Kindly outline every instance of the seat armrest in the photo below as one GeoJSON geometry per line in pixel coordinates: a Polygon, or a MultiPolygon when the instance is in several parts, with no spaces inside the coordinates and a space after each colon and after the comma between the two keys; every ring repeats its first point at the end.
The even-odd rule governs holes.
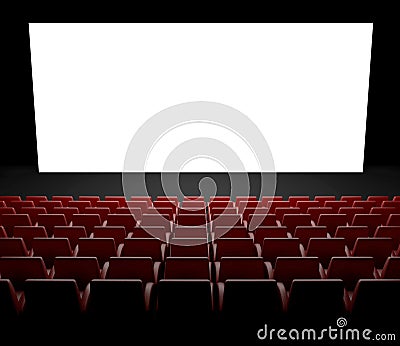
{"type": "Polygon", "coordinates": [[[85,289],[81,300],[81,303],[83,311],[86,311],[87,307],[88,300],[90,295],[90,284],[88,284],[85,289]]]}
{"type": "Polygon", "coordinates": [[[321,278],[321,279],[325,279],[326,277],[325,271],[321,264],[319,264],[319,270],[321,278]]]}
{"type": "Polygon", "coordinates": [[[94,234],[92,231],[89,236],[89,238],[94,238],[94,234]]]}
{"type": "Polygon", "coordinates": [[[217,283],[218,295],[218,307],[220,312],[222,311],[223,305],[224,285],[225,287],[224,283],[217,283]]]}
{"type": "Polygon", "coordinates": [[[253,240],[254,243],[254,233],[252,232],[248,232],[249,237],[253,240]]]}
{"type": "Polygon", "coordinates": [[[352,250],[351,252],[346,244],[345,246],[345,252],[347,257],[353,256],[352,255],[352,250]]]}
{"type": "Polygon", "coordinates": [[[132,238],[133,236],[133,231],[131,232],[127,232],[126,238],[132,238]]]}
{"type": "Polygon", "coordinates": [[[73,252],[73,257],[77,257],[78,255],[79,249],[79,245],[77,244],[73,252]]]}
{"type": "Polygon", "coordinates": [[[150,311],[151,306],[150,304],[152,303],[153,299],[154,283],[148,282],[150,283],[146,283],[145,288],[144,295],[145,301],[145,305],[146,311],[150,311]]]}
{"type": "Polygon", "coordinates": [[[124,244],[123,243],[119,245],[118,244],[117,253],[117,257],[121,257],[122,252],[124,244]]]}
{"type": "Polygon", "coordinates": [[[49,274],[48,272],[48,276],[50,279],[54,278],[55,273],[54,266],[54,264],[52,268],[51,267],[49,274]]]}
{"type": "Polygon", "coordinates": [[[213,255],[213,259],[215,263],[217,257],[216,254],[217,256],[216,250],[217,252],[217,244],[213,244],[212,242],[213,255]]]}
{"type": "Polygon", "coordinates": [[[285,313],[287,310],[287,306],[288,294],[287,294],[285,286],[281,282],[277,282],[277,286],[281,297],[283,310],[285,313]]]}
{"type": "Polygon", "coordinates": [[[276,220],[277,226],[282,226],[281,222],[278,220],[276,220]]]}
{"type": "Polygon", "coordinates": [[[219,281],[220,267],[220,263],[221,262],[217,261],[215,263],[214,261],[215,275],[215,282],[218,282],[219,281]]]}
{"type": "Polygon", "coordinates": [[[261,245],[259,244],[254,244],[255,248],[256,248],[257,256],[258,257],[263,257],[261,256],[262,252],[261,245]]]}
{"type": "Polygon", "coordinates": [[[382,270],[374,268],[374,274],[373,272],[374,278],[379,279],[381,278],[382,274],[382,270]]]}
{"type": "Polygon", "coordinates": [[[304,257],[306,256],[306,252],[303,245],[301,244],[299,245],[301,256],[304,257]]]}
{"type": "Polygon", "coordinates": [[[274,278],[273,277],[273,268],[271,262],[267,261],[264,262],[267,272],[269,280],[270,279],[274,278]]]}
{"type": "Polygon", "coordinates": [[[166,246],[166,245],[167,244],[163,243],[161,245],[161,256],[163,258],[161,258],[163,262],[165,260],[166,246]]]}
{"type": "Polygon", "coordinates": [[[287,232],[287,238],[293,238],[292,234],[289,232],[287,232]]]}
{"type": "Polygon", "coordinates": [[[109,262],[107,262],[109,261],[105,262],[103,267],[102,270],[101,275],[101,279],[106,279],[108,270],[109,268],[109,262]]]}
{"type": "Polygon", "coordinates": [[[349,292],[345,289],[344,290],[344,302],[346,311],[350,312],[351,310],[351,301],[349,292]]]}
{"type": "Polygon", "coordinates": [[[162,262],[156,261],[155,260],[153,268],[154,272],[154,277],[155,283],[159,283],[158,282],[160,278],[161,273],[160,269],[161,263],[162,262]]]}

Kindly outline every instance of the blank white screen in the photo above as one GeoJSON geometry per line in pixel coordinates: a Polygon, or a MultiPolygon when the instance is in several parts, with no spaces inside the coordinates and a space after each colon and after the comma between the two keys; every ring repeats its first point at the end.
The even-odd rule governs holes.
{"type": "MultiPolygon", "coordinates": [[[[148,118],[166,108],[181,103],[201,100],[222,103],[237,109],[246,115],[259,127],[270,146],[277,172],[361,172],[363,168],[364,144],[367,109],[372,30],[373,24],[95,24],[46,24],[30,23],[31,52],[39,168],[40,172],[119,172],[123,170],[126,150],[134,133],[148,118]]],[[[162,171],[162,159],[182,140],[178,133],[157,152],[146,167],[146,171],[162,171]]],[[[186,170],[199,172],[218,171],[214,163],[203,159],[197,164],[192,161],[186,170]]],[[[242,155],[245,171],[257,171],[257,167],[246,157],[246,152],[229,142],[230,147],[242,155]]],[[[196,137],[202,134],[193,127],[188,137],[196,137]]]]}

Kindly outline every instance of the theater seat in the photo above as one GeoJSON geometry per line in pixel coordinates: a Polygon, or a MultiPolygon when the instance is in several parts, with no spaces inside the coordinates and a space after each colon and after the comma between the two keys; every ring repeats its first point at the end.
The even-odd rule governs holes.
{"type": "Polygon", "coordinates": [[[105,196],[104,199],[106,201],[117,201],[119,205],[119,207],[127,207],[127,203],[125,196],[105,196]]]}
{"type": "Polygon", "coordinates": [[[210,318],[214,309],[213,296],[213,284],[208,280],[202,280],[194,279],[188,280],[162,279],[158,285],[158,293],[156,310],[158,319],[166,323],[169,321],[171,325],[182,324],[194,326],[192,323],[197,322],[206,323],[210,318]]]}
{"type": "Polygon", "coordinates": [[[33,255],[35,256],[42,257],[45,264],[48,269],[51,269],[54,263],[54,259],[58,256],[62,256],[66,257],[68,256],[72,256],[73,254],[68,238],[34,238],[32,242],[33,255]]]}
{"type": "Polygon", "coordinates": [[[354,226],[367,226],[369,231],[369,237],[373,237],[374,234],[376,230],[376,228],[382,224],[382,216],[379,214],[355,214],[351,225],[354,226]]]}
{"type": "Polygon", "coordinates": [[[287,238],[289,237],[289,233],[287,231],[287,227],[283,226],[260,226],[254,230],[253,234],[249,233],[252,237],[253,235],[254,243],[262,245],[264,241],[264,238],[287,238]]]}
{"type": "Polygon", "coordinates": [[[327,268],[332,257],[345,256],[347,256],[345,238],[311,238],[308,244],[307,251],[306,249],[305,256],[310,257],[318,257],[320,262],[324,268],[327,268]]]}
{"type": "Polygon", "coordinates": [[[275,269],[273,270],[271,266],[267,266],[269,278],[274,279],[278,282],[281,282],[285,287],[289,291],[292,281],[296,279],[319,279],[324,278],[325,275],[322,266],[321,266],[317,257],[278,257],[276,260],[275,269]]]}
{"type": "Polygon", "coordinates": [[[339,279],[343,280],[345,287],[348,291],[354,291],[356,285],[359,279],[371,279],[375,278],[374,273],[374,261],[372,257],[332,257],[328,268],[326,272],[326,277],[329,279],[339,279]]]}
{"type": "Polygon", "coordinates": [[[218,226],[214,228],[214,232],[212,234],[212,239],[225,238],[246,238],[249,236],[247,230],[244,226],[238,226],[230,227],[218,226]]]}
{"type": "Polygon", "coordinates": [[[118,248],[117,257],[152,257],[153,261],[157,261],[162,262],[164,260],[166,245],[161,243],[160,240],[152,238],[126,238],[123,245],[122,243],[118,248]]]}
{"type": "Polygon", "coordinates": [[[136,279],[141,280],[145,284],[149,282],[157,283],[160,274],[160,266],[161,262],[153,262],[152,257],[111,257],[108,262],[105,263],[102,272],[102,279],[136,279]]]}
{"type": "Polygon", "coordinates": [[[100,200],[95,203],[95,207],[98,208],[107,208],[111,213],[115,213],[116,210],[120,205],[118,201],[110,201],[100,200]]]}
{"type": "Polygon", "coordinates": [[[394,214],[390,215],[387,221],[386,225],[389,226],[400,226],[400,214],[398,213],[396,214],[394,214]]]}
{"type": "Polygon", "coordinates": [[[79,196],[79,201],[88,201],[90,202],[92,207],[95,207],[97,202],[100,201],[100,197],[98,196],[79,196]]]}
{"type": "Polygon", "coordinates": [[[353,250],[351,253],[352,256],[370,256],[374,258],[375,267],[379,269],[383,268],[387,258],[390,257],[393,250],[393,242],[391,238],[358,238],[356,242],[353,250]]]}
{"type": "Polygon", "coordinates": [[[374,237],[377,238],[382,238],[388,237],[392,239],[393,240],[393,244],[394,250],[399,246],[400,242],[400,226],[378,226],[378,227],[375,232],[374,237]]]}
{"type": "Polygon", "coordinates": [[[45,208],[47,213],[49,214],[53,214],[54,213],[53,211],[55,207],[63,207],[62,202],[60,201],[49,201],[45,200],[47,201],[39,201],[38,203],[38,207],[43,207],[45,208]]]}
{"type": "Polygon", "coordinates": [[[92,233],[95,226],[100,226],[102,225],[100,217],[98,214],[76,214],[72,216],[72,225],[75,226],[84,226],[88,234],[92,233]]]}
{"type": "Polygon", "coordinates": [[[101,275],[100,268],[96,257],[56,257],[54,261],[54,270],[52,274],[54,279],[74,279],[76,282],[80,291],[84,291],[84,290],[89,282],[94,279],[100,279],[101,275]]]}
{"type": "Polygon", "coordinates": [[[114,239],[115,245],[117,246],[122,243],[123,243],[127,235],[126,232],[125,227],[121,226],[95,226],[94,228],[91,236],[94,238],[110,238],[114,239]]]}
{"type": "Polygon", "coordinates": [[[271,266],[274,268],[277,257],[300,257],[304,255],[304,250],[300,243],[299,238],[265,238],[263,242],[262,250],[261,255],[265,261],[270,262],[271,266]]]}
{"type": "Polygon", "coordinates": [[[88,235],[86,231],[84,226],[55,226],[53,231],[54,233],[54,238],[67,238],[69,241],[72,249],[74,250],[78,243],[79,238],[87,238],[88,235]]]}
{"type": "Polygon", "coordinates": [[[332,238],[333,237],[335,233],[338,226],[346,226],[348,217],[344,214],[321,214],[319,217],[317,225],[320,226],[326,226],[329,234],[332,238]]]}
{"type": "Polygon", "coordinates": [[[48,237],[54,236],[53,235],[55,226],[67,226],[67,222],[65,217],[64,214],[39,214],[37,217],[39,227],[40,226],[41,226],[45,227],[48,237]]]}
{"type": "Polygon", "coordinates": [[[345,214],[346,216],[347,224],[350,225],[352,224],[353,219],[356,214],[361,214],[365,213],[365,212],[364,208],[360,207],[341,207],[338,212],[338,214],[345,214]]]}
{"type": "Polygon", "coordinates": [[[49,324],[62,324],[67,323],[71,325],[64,325],[64,329],[68,330],[78,323],[81,316],[82,306],[79,291],[75,280],[71,279],[29,279],[25,282],[24,289],[25,296],[24,315],[29,321],[29,323],[38,323],[49,328],[49,324]]]}
{"type": "Polygon", "coordinates": [[[303,247],[307,248],[310,238],[327,238],[329,234],[327,228],[324,226],[297,226],[294,233],[294,238],[298,238],[303,247]]]}
{"type": "Polygon", "coordinates": [[[23,239],[28,250],[32,250],[32,243],[34,238],[44,238],[48,237],[46,230],[44,226],[15,226],[14,229],[14,237],[23,239]]]}
{"type": "Polygon", "coordinates": [[[343,281],[338,279],[312,279],[314,280],[294,279],[290,288],[287,306],[287,310],[291,324],[296,326],[301,325],[324,326],[335,321],[346,313],[345,294],[343,281]]]}
{"type": "Polygon", "coordinates": [[[74,200],[72,196],[52,196],[52,201],[59,201],[61,202],[63,207],[67,207],[69,202],[74,200]]]}
{"type": "Polygon", "coordinates": [[[332,213],[338,213],[339,209],[342,207],[348,207],[352,205],[347,202],[348,201],[339,200],[341,201],[334,200],[336,201],[327,201],[324,203],[324,207],[328,207],[332,208],[332,213]]]}
{"type": "Polygon", "coordinates": [[[276,215],[276,219],[281,223],[283,222],[283,219],[285,215],[296,214],[300,215],[300,208],[294,207],[276,207],[274,213],[276,215]]]}
{"type": "Polygon", "coordinates": [[[367,226],[338,226],[335,233],[335,238],[344,238],[347,246],[349,250],[352,250],[357,239],[361,237],[368,237],[369,235],[369,231],[367,226]]]}
{"type": "Polygon", "coordinates": [[[128,279],[120,280],[116,279],[98,280],[96,279],[91,281],[90,285],[86,289],[83,298],[83,305],[90,322],[97,322],[101,324],[107,321],[107,327],[113,328],[107,331],[107,335],[111,335],[115,340],[115,334],[124,330],[124,328],[128,328],[133,335],[137,336],[140,331],[140,328],[146,317],[146,313],[150,310],[151,299],[154,294],[154,283],[143,284],[141,280],[128,279]]]}
{"type": "Polygon", "coordinates": [[[312,221],[316,224],[318,223],[319,216],[322,214],[331,214],[333,213],[333,209],[329,207],[311,207],[307,209],[307,215],[308,213],[311,217],[312,221]]]}
{"type": "Polygon", "coordinates": [[[128,234],[128,238],[155,238],[163,242],[168,243],[169,239],[171,233],[167,231],[165,226],[146,226],[144,227],[135,227],[133,231],[133,232],[128,234]]]}
{"type": "Polygon", "coordinates": [[[378,274],[380,278],[387,279],[400,279],[400,257],[388,257],[382,270],[379,274],[378,274]]]}
{"type": "Polygon", "coordinates": [[[19,291],[23,290],[25,280],[34,278],[41,279],[48,279],[48,274],[45,265],[41,257],[0,257],[0,271],[2,279],[9,279],[12,283],[15,289],[15,290],[19,291]]]}
{"type": "Polygon", "coordinates": [[[272,324],[278,322],[282,319],[284,310],[286,306],[286,292],[283,286],[279,284],[274,280],[268,279],[230,279],[217,284],[219,301],[219,310],[222,314],[223,319],[229,323],[229,325],[235,324],[235,326],[243,328],[243,324],[252,324],[253,329],[256,322],[272,324]]]}
{"type": "Polygon", "coordinates": [[[91,207],[91,205],[90,201],[77,201],[73,200],[75,201],[69,201],[67,205],[69,207],[71,207],[78,208],[79,212],[79,213],[83,214],[86,207],[91,207]]]}
{"type": "Polygon", "coordinates": [[[105,262],[109,260],[110,257],[115,257],[117,254],[115,243],[113,238],[80,238],[78,241],[77,256],[84,257],[96,257],[98,260],[100,266],[103,266],[105,262]]]}
{"type": "Polygon", "coordinates": [[[188,227],[184,226],[176,226],[172,236],[175,238],[199,238],[208,239],[208,233],[206,228],[201,226],[188,227]]]}
{"type": "Polygon", "coordinates": [[[32,226],[31,221],[28,214],[4,214],[2,215],[1,216],[1,224],[4,228],[6,231],[8,237],[12,237],[13,235],[14,227],[17,226],[32,226]]]}
{"type": "Polygon", "coordinates": [[[3,226],[0,226],[0,238],[7,238],[7,235],[5,230],[3,226]]]}
{"type": "Polygon", "coordinates": [[[62,214],[64,215],[67,222],[67,224],[70,224],[72,222],[72,218],[74,214],[78,214],[79,213],[79,209],[75,207],[56,207],[53,209],[53,213],[56,214],[62,214]]]}
{"type": "Polygon", "coordinates": [[[38,206],[40,201],[44,201],[48,200],[47,196],[26,196],[25,200],[32,201],[33,201],[34,205],[37,206],[38,206]]]}
{"type": "Polygon", "coordinates": [[[10,207],[14,208],[17,214],[22,214],[21,209],[25,207],[34,207],[34,203],[31,201],[21,200],[23,201],[11,201],[9,204],[10,207]]]}
{"type": "MultiPolygon", "coordinates": [[[[103,224],[106,220],[108,216],[110,213],[110,209],[105,207],[86,207],[83,213],[84,214],[92,214],[97,215],[101,218],[100,219],[101,224],[103,224]]],[[[77,214],[76,212],[75,214],[77,214]]]]}
{"type": "Polygon", "coordinates": [[[210,256],[209,244],[207,243],[206,239],[200,238],[172,238],[170,241],[170,251],[169,256],[174,257],[204,257],[209,258],[210,256]]]}
{"type": "Polygon", "coordinates": [[[214,259],[216,261],[220,260],[223,257],[256,257],[260,256],[259,251],[254,244],[252,238],[221,238],[214,241],[213,245],[214,259]]]}
{"type": "Polygon", "coordinates": [[[11,324],[16,323],[21,312],[21,305],[13,286],[9,279],[0,279],[0,323],[2,327],[6,327],[11,324]]]}
{"type": "Polygon", "coordinates": [[[222,257],[221,260],[214,263],[215,267],[216,282],[223,282],[228,279],[264,279],[267,275],[265,266],[262,257],[222,257]]]}
{"type": "MultiPolygon", "coordinates": [[[[0,257],[13,256],[17,256],[26,257],[31,255],[33,253],[30,251],[28,251],[23,239],[21,238],[0,238],[0,257]]],[[[0,274],[1,276],[1,271],[0,274]]]]}
{"type": "Polygon", "coordinates": [[[354,326],[373,328],[383,328],[386,330],[397,329],[399,325],[398,313],[400,310],[400,280],[396,279],[360,279],[355,289],[352,300],[351,309],[351,324],[354,326]]]}
{"type": "Polygon", "coordinates": [[[211,280],[211,265],[207,257],[168,257],[165,262],[164,279],[202,279],[211,280]]]}

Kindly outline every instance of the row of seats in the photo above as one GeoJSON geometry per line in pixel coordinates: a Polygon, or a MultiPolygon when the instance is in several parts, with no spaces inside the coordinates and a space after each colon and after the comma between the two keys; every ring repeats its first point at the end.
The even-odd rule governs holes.
{"type": "Polygon", "coordinates": [[[392,238],[358,238],[353,248],[349,249],[344,238],[310,238],[307,247],[302,246],[299,238],[264,238],[262,245],[253,243],[252,238],[218,238],[210,245],[204,239],[190,238],[183,238],[175,239],[169,246],[157,239],[151,238],[125,238],[122,243],[117,246],[113,238],[79,238],[76,247],[72,247],[68,238],[34,238],[30,241],[31,247],[27,247],[23,238],[0,238],[0,257],[9,256],[39,256],[43,258],[48,268],[52,267],[55,257],[65,256],[96,257],[102,266],[111,257],[150,257],[154,260],[162,262],[169,257],[204,257],[212,261],[217,261],[224,257],[260,257],[272,263],[279,257],[317,257],[323,266],[327,267],[332,257],[339,256],[359,257],[368,256],[373,258],[375,267],[382,268],[387,258],[391,256],[398,256],[400,247],[394,248],[392,238]]]}
{"type": "Polygon", "coordinates": [[[61,318],[70,318],[71,325],[84,314],[96,320],[107,321],[111,315],[113,319],[121,318],[128,322],[144,320],[149,313],[155,311],[155,317],[166,320],[173,319],[175,324],[182,320],[197,320],[205,324],[214,312],[220,312],[222,317],[233,320],[263,318],[264,322],[281,319],[284,313],[293,318],[299,323],[304,321],[306,311],[314,320],[328,322],[336,321],[336,317],[350,315],[354,324],[359,320],[363,321],[385,323],[386,328],[397,320],[388,318],[388,310],[398,314],[400,306],[400,298],[398,294],[400,287],[400,280],[389,280],[363,279],[358,282],[351,298],[347,296],[342,280],[326,279],[293,280],[288,292],[282,288],[281,284],[272,279],[244,280],[228,280],[223,283],[213,284],[208,280],[160,280],[157,285],[150,283],[145,284],[140,280],[92,280],[82,296],[74,279],[30,279],[25,282],[23,299],[18,297],[11,282],[6,279],[0,279],[0,296],[2,300],[0,307],[0,316],[2,320],[16,320],[19,316],[34,320],[49,315],[56,321],[61,318]]]}
{"type": "Polygon", "coordinates": [[[2,278],[11,280],[17,292],[23,290],[25,281],[29,279],[75,279],[81,292],[92,279],[140,279],[143,283],[151,282],[156,283],[162,279],[205,279],[215,282],[224,282],[229,279],[275,279],[288,289],[294,279],[330,279],[334,278],[343,280],[346,289],[352,292],[359,279],[400,279],[400,257],[389,257],[385,262],[383,269],[376,268],[372,257],[332,257],[325,269],[317,257],[277,257],[274,262],[265,261],[260,257],[224,257],[215,262],[211,262],[205,257],[168,257],[164,263],[156,261],[149,257],[111,257],[102,265],[96,257],[56,257],[50,268],[41,257],[0,257],[0,273],[2,278]]]}

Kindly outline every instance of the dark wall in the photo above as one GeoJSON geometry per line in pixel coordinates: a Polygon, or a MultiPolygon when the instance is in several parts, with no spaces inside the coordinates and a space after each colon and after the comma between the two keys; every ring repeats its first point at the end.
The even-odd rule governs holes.
{"type": "MultiPolygon", "coordinates": [[[[3,101],[0,132],[0,142],[2,150],[0,165],[4,166],[19,165],[37,165],[36,134],[34,112],[28,22],[20,24],[9,24],[8,29],[13,35],[4,35],[2,46],[6,62],[2,65],[3,101]]],[[[400,159],[398,141],[399,131],[396,125],[396,115],[399,111],[398,100],[399,53],[396,52],[398,38],[396,34],[395,22],[385,21],[377,19],[374,23],[373,42],[371,58],[371,68],[368,111],[364,165],[400,165],[400,159]]]]}

